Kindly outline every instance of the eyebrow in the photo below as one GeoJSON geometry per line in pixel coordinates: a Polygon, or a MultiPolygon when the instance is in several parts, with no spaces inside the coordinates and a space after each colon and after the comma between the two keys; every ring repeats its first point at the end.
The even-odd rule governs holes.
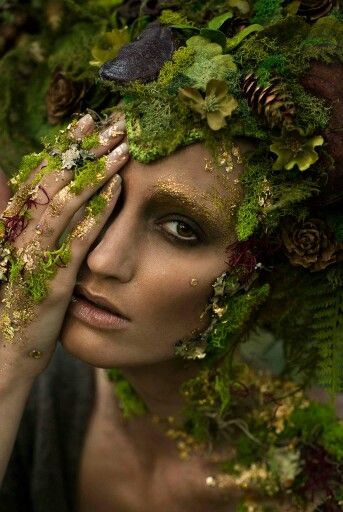
{"type": "Polygon", "coordinates": [[[151,202],[161,204],[170,204],[184,208],[189,214],[194,215],[195,219],[207,228],[208,234],[214,233],[217,238],[227,237],[233,230],[232,226],[227,222],[223,222],[224,213],[222,209],[212,205],[205,204],[211,201],[210,195],[204,192],[201,193],[197,190],[183,183],[179,183],[171,180],[165,181],[158,181],[150,190],[149,198],[151,202]]]}

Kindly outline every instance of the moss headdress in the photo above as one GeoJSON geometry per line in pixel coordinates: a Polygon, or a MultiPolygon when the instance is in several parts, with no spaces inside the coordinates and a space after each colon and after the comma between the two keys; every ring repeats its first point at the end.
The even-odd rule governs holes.
{"type": "MultiPolygon", "coordinates": [[[[17,142],[24,149],[38,148],[38,139],[50,131],[60,129],[72,113],[87,107],[107,114],[118,108],[125,110],[130,150],[135,159],[146,163],[199,140],[204,142],[220,162],[230,157],[230,144],[237,137],[248,137],[257,149],[244,157],[244,170],[241,180],[246,194],[238,210],[236,228],[237,242],[228,248],[228,271],[216,280],[209,308],[213,320],[204,338],[177,349],[186,356],[200,356],[198,377],[183,387],[186,403],[184,430],[200,442],[225,435],[234,440],[235,454],[222,469],[242,488],[250,487],[262,497],[277,496],[280,506],[290,498],[295,510],[341,511],[343,495],[342,464],[343,428],[330,407],[317,405],[306,399],[302,388],[317,381],[335,393],[343,389],[343,218],[342,211],[343,181],[343,45],[343,18],[338,0],[291,1],[271,0],[164,1],[146,2],[107,0],[74,2],[74,0],[27,4],[25,12],[29,19],[20,24],[21,5],[13,0],[1,13],[3,22],[12,27],[12,36],[3,41],[0,80],[4,98],[0,114],[0,141],[8,147],[0,156],[2,165],[10,171],[18,155],[17,142]],[[274,380],[262,373],[252,376],[246,366],[234,358],[239,346],[245,360],[253,359],[243,342],[250,336],[262,357],[259,367],[273,354],[279,363],[274,380]],[[20,119],[16,107],[19,98],[24,106],[20,119]],[[316,474],[316,463],[322,470],[316,474]]],[[[126,411],[144,410],[116,372],[117,390],[126,400],[126,411]]],[[[243,500],[241,510],[268,510],[253,500],[243,500]]]]}

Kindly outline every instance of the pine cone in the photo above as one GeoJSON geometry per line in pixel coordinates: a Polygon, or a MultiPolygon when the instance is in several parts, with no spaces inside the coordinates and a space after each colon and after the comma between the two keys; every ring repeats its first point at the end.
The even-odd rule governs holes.
{"type": "Polygon", "coordinates": [[[343,254],[343,244],[336,242],[334,234],[329,226],[323,220],[316,218],[310,218],[303,222],[299,221],[291,221],[284,224],[281,234],[283,243],[285,247],[287,256],[291,264],[295,266],[300,266],[310,269],[310,271],[319,271],[324,269],[331,264],[342,260],[343,254]]]}
{"type": "Polygon", "coordinates": [[[270,79],[270,85],[263,87],[259,86],[257,77],[250,73],[244,78],[243,90],[247,98],[249,106],[259,115],[263,115],[266,121],[271,128],[277,127],[280,128],[288,126],[292,123],[295,112],[295,108],[291,98],[284,90],[281,84],[281,80],[277,78],[270,79]]]}
{"type": "Polygon", "coordinates": [[[300,5],[297,12],[298,15],[305,17],[307,21],[313,22],[320,18],[325,16],[329,14],[332,9],[339,6],[339,0],[301,0],[300,5]]]}
{"type": "Polygon", "coordinates": [[[84,82],[78,82],[70,80],[61,72],[56,72],[53,77],[52,81],[46,96],[46,103],[48,119],[49,123],[53,125],[60,123],[63,119],[80,110],[80,103],[86,92],[86,86],[84,82]]]}

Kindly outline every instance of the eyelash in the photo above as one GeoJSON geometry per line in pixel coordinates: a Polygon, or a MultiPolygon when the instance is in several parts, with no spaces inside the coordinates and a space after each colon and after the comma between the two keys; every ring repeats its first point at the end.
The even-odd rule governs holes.
{"type": "Polygon", "coordinates": [[[182,237],[174,235],[168,231],[164,230],[167,234],[168,238],[172,239],[178,243],[185,245],[189,245],[193,246],[198,244],[200,241],[200,237],[195,228],[188,222],[185,219],[177,217],[178,218],[168,218],[170,219],[163,221],[165,222],[160,222],[160,225],[167,224],[165,223],[171,222],[182,223],[184,224],[191,229],[197,238],[195,239],[183,239],[182,237]]]}

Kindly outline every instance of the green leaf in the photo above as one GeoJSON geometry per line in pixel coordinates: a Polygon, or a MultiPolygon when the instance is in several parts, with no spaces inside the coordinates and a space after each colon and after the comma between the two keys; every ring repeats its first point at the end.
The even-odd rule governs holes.
{"type": "Polygon", "coordinates": [[[256,24],[252,24],[254,25],[249,26],[242,30],[232,38],[227,38],[226,49],[227,51],[235,48],[241,44],[241,43],[246,37],[255,32],[261,31],[264,27],[262,25],[256,24]]]}
{"type": "Polygon", "coordinates": [[[220,29],[220,28],[227,20],[232,18],[233,16],[233,12],[231,11],[229,11],[225,13],[217,16],[210,20],[208,24],[208,28],[211,29],[216,30],[220,29]]]}
{"type": "Polygon", "coordinates": [[[200,29],[191,25],[181,24],[175,24],[169,26],[173,29],[182,31],[187,37],[191,37],[195,34],[200,32],[200,29]]]}
{"type": "Polygon", "coordinates": [[[226,38],[224,34],[220,31],[218,30],[214,30],[206,28],[204,28],[200,30],[200,36],[201,36],[209,40],[218,44],[224,49],[225,49],[226,45],[226,38]]]}

